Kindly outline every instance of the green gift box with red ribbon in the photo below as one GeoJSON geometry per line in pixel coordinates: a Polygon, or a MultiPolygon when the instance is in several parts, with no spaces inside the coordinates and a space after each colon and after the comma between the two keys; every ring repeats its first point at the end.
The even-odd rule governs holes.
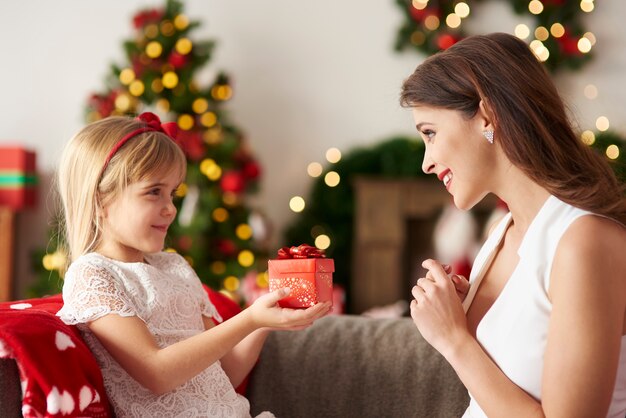
{"type": "Polygon", "coordinates": [[[37,184],[36,165],[36,153],[19,146],[0,146],[0,206],[4,206],[16,211],[36,206],[37,198],[36,188],[37,184]]]}
{"type": "Polygon", "coordinates": [[[278,302],[281,307],[292,308],[307,308],[321,302],[333,301],[333,287],[332,274],[334,270],[334,260],[325,258],[323,251],[309,245],[304,244],[296,247],[283,247],[278,252],[278,259],[272,259],[268,261],[269,290],[272,291],[287,287],[291,289],[291,293],[278,302]]]}

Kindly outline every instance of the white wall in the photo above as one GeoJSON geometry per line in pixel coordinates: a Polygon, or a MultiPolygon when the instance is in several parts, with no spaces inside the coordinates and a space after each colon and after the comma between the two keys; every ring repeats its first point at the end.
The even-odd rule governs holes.
{"type": "MultiPolygon", "coordinates": [[[[188,0],[186,6],[187,15],[204,23],[195,33],[196,39],[214,38],[219,44],[204,76],[223,68],[234,80],[235,96],[229,106],[233,120],[244,131],[264,170],[262,190],[252,203],[263,210],[276,225],[275,242],[283,228],[293,217],[287,203],[294,194],[306,195],[310,185],[305,166],[312,161],[323,162],[326,149],[335,146],[346,152],[354,147],[377,142],[399,133],[413,134],[409,112],[398,107],[397,98],[401,82],[423,58],[415,52],[395,53],[392,45],[403,16],[393,0],[321,0],[305,2],[290,0],[243,1],[239,0],[188,0]]],[[[62,145],[81,127],[85,99],[91,91],[100,90],[111,61],[122,61],[122,40],[132,35],[130,18],[142,7],[160,5],[160,1],[132,0],[113,2],[66,0],[51,2],[24,0],[0,2],[0,50],[2,54],[0,108],[0,144],[19,143],[37,150],[39,169],[44,178],[41,207],[36,211],[21,213],[18,218],[17,259],[18,296],[31,279],[28,251],[46,244],[46,233],[48,177],[55,167],[62,145]]],[[[584,128],[591,128],[599,115],[608,116],[614,129],[626,133],[626,90],[624,74],[626,70],[626,27],[621,19],[626,15],[626,1],[603,0],[586,19],[586,25],[598,38],[595,60],[582,71],[562,77],[558,82],[584,128]],[[600,96],[594,101],[585,99],[581,90],[588,83],[596,83],[600,96]]],[[[511,31],[517,21],[505,3],[494,1],[475,7],[468,23],[477,30],[511,31]]]]}

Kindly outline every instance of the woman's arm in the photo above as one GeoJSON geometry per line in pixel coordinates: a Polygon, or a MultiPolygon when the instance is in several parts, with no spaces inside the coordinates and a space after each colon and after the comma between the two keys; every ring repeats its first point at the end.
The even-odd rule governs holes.
{"type": "Polygon", "coordinates": [[[595,217],[584,217],[573,224],[562,238],[556,254],[551,275],[550,294],[553,305],[544,364],[541,404],[507,378],[468,332],[464,315],[453,288],[438,264],[430,259],[423,265],[432,272],[432,280],[423,280],[412,290],[416,300],[411,305],[412,316],[423,335],[450,363],[473,396],[489,417],[527,416],[570,417],[604,416],[608,409],[616,374],[626,303],[626,263],[622,254],[626,244],[626,232],[613,221],[595,217]]]}
{"type": "Polygon", "coordinates": [[[281,329],[300,329],[309,325],[328,311],[329,304],[319,304],[305,310],[291,310],[279,308],[275,303],[287,295],[287,291],[279,290],[259,298],[252,306],[221,324],[185,340],[164,348],[160,349],[144,322],[137,317],[123,317],[113,314],[107,315],[88,324],[90,329],[109,352],[131,376],[144,386],[157,394],[168,392],[196,375],[221,358],[247,336],[259,328],[270,327],[281,329]]]}
{"type": "Polygon", "coordinates": [[[552,269],[549,293],[553,306],[545,356],[542,390],[543,408],[547,416],[606,416],[614,388],[622,336],[624,332],[624,317],[626,309],[626,258],[623,253],[626,246],[626,230],[615,222],[608,219],[595,216],[585,216],[575,221],[565,233],[557,249],[552,269]]]}

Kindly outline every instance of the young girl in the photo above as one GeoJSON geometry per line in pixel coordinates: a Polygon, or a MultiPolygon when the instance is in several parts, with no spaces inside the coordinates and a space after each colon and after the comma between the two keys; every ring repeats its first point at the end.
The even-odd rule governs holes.
{"type": "Polygon", "coordinates": [[[173,222],[176,212],[172,199],[186,172],[186,161],[183,152],[166,131],[172,133],[171,125],[162,125],[154,114],[144,113],[137,118],[111,117],[88,125],[70,141],[63,153],[58,179],[64,212],[66,235],[71,264],[66,274],[63,290],[64,307],[57,313],[65,323],[77,325],[101,367],[107,392],[117,417],[179,416],[196,417],[250,417],[248,401],[234,391],[250,371],[257,359],[269,329],[299,330],[306,327],[329,311],[329,303],[322,303],[305,310],[280,309],[276,302],[288,294],[289,289],[282,289],[266,295],[230,320],[223,322],[208,298],[196,274],[185,260],[177,254],[161,252],[169,225],[173,222]],[[221,323],[215,327],[212,318],[221,323]]]}
{"type": "Polygon", "coordinates": [[[575,136],[561,99],[547,72],[524,42],[509,34],[495,34],[467,38],[422,63],[403,84],[401,103],[411,108],[417,129],[426,144],[423,171],[437,176],[460,209],[470,209],[488,193],[495,193],[511,210],[495,227],[476,258],[470,277],[471,288],[461,303],[443,267],[432,259],[422,263],[428,271],[412,290],[411,316],[420,332],[452,365],[470,393],[471,401],[464,417],[601,417],[624,418],[626,407],[626,208],[623,185],[619,183],[608,164],[575,136]]]}

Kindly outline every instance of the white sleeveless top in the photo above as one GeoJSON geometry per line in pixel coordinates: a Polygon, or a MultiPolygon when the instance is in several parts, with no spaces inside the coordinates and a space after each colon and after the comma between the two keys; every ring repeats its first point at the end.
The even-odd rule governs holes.
{"type": "MultiPolygon", "coordinates": [[[[209,299],[194,271],[180,255],[169,253],[150,254],[145,257],[146,263],[129,263],[113,260],[96,253],[91,253],[80,257],[71,265],[65,276],[63,290],[64,307],[56,314],[67,324],[77,325],[86,343],[94,355],[101,369],[107,394],[117,417],[211,417],[234,418],[250,417],[249,403],[246,398],[236,393],[229,379],[217,361],[185,383],[168,393],[157,395],[144,387],[131,377],[114,359],[90,331],[86,323],[108,314],[117,314],[121,316],[136,316],[145,322],[158,345],[162,348],[200,333],[204,330],[202,316],[212,317],[221,322],[221,317],[209,299]]],[[[269,413],[262,413],[261,417],[274,417],[269,413]]]]}
{"type": "MultiPolygon", "coordinates": [[[[548,294],[550,275],[555,252],[561,237],[574,220],[582,216],[594,214],[574,207],[550,196],[532,221],[518,249],[519,262],[500,294],[480,322],[475,333],[479,343],[508,378],[536,399],[540,400],[544,355],[552,306],[548,294]]],[[[509,212],[495,228],[479,252],[474,262],[470,278],[471,288],[463,304],[466,313],[471,304],[481,281],[494,258],[497,249],[511,220],[509,212]]],[[[609,411],[607,418],[624,418],[626,411],[626,336],[622,336],[617,378],[609,411]]],[[[470,394],[470,404],[462,418],[488,418],[470,394]]]]}

